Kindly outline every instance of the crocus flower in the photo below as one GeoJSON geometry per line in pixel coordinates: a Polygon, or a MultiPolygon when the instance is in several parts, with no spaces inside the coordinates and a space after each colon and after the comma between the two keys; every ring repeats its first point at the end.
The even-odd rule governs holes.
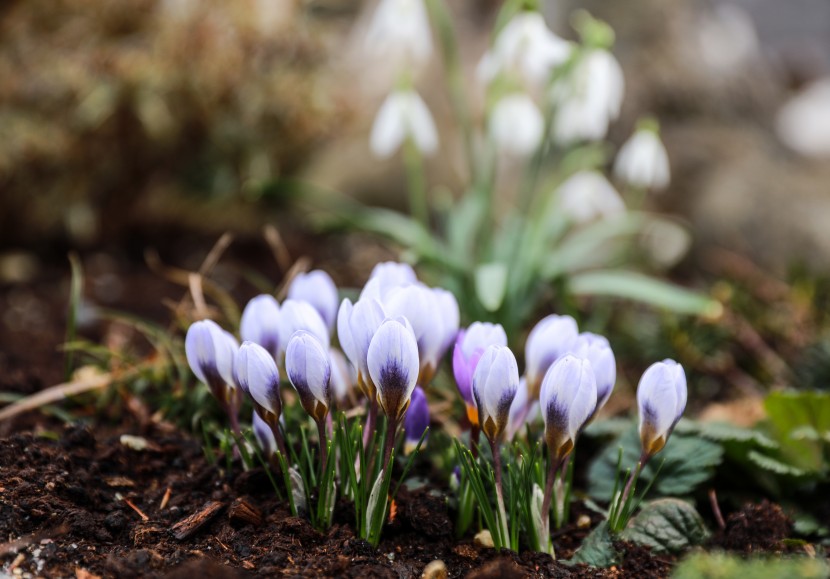
{"type": "Polygon", "coordinates": [[[265,457],[269,457],[278,450],[277,443],[273,432],[271,428],[259,415],[255,410],[252,415],[252,428],[257,442],[265,457]]]}
{"type": "Polygon", "coordinates": [[[509,348],[502,346],[489,346],[482,355],[477,365],[472,382],[472,390],[478,411],[481,428],[492,445],[501,440],[507,426],[510,408],[517,391],[519,384],[518,366],[515,357],[509,348]]]}
{"type": "Polygon", "coordinates": [[[515,15],[504,27],[499,34],[491,50],[487,52],[480,62],[477,71],[479,78],[488,83],[500,74],[512,71],[518,71],[525,81],[536,87],[542,86],[548,83],[553,69],[567,60],[572,52],[572,45],[554,34],[548,28],[542,15],[534,11],[522,11],[515,15]]]}
{"type": "Polygon", "coordinates": [[[407,411],[411,401],[412,392],[415,388],[419,370],[418,345],[412,330],[402,323],[393,319],[387,319],[379,327],[372,338],[368,350],[368,370],[372,381],[376,386],[379,405],[391,423],[396,426],[407,411]]]}
{"type": "MultiPolygon", "coordinates": [[[[406,414],[404,422],[405,437],[404,446],[404,454],[411,454],[416,448],[420,440],[430,423],[430,417],[429,408],[426,396],[422,388],[416,386],[412,393],[410,407],[406,414]]],[[[426,445],[426,438],[421,446],[426,445]]]]}
{"type": "Polygon", "coordinates": [[[196,321],[189,327],[185,341],[186,358],[191,369],[198,379],[207,386],[220,403],[225,411],[232,415],[230,419],[235,420],[235,414],[239,396],[234,378],[234,359],[238,345],[236,339],[211,320],[196,321]]]}
{"type": "Polygon", "coordinates": [[[602,336],[588,332],[584,332],[579,335],[572,352],[575,356],[589,360],[596,380],[597,396],[597,405],[589,420],[604,406],[610,397],[616,381],[616,362],[614,354],[607,339],[602,336]]]}
{"type": "Polygon", "coordinates": [[[365,286],[360,295],[360,298],[368,297],[376,299],[382,303],[392,289],[417,283],[417,277],[415,271],[409,264],[389,261],[387,262],[381,262],[375,265],[365,286]]]}
{"type": "Polygon", "coordinates": [[[529,401],[528,396],[527,382],[525,377],[521,377],[517,391],[510,408],[508,420],[507,432],[506,436],[508,440],[512,440],[519,431],[525,424],[531,405],[538,402],[529,401]]]}
{"type": "Polygon", "coordinates": [[[307,302],[315,308],[322,318],[331,333],[335,323],[339,304],[337,288],[329,274],[321,270],[314,270],[307,273],[299,273],[292,281],[288,289],[287,295],[289,299],[307,302]]]}
{"type": "Polygon", "coordinates": [[[357,382],[357,374],[355,369],[349,361],[345,357],[343,353],[334,348],[329,348],[329,356],[332,370],[331,377],[331,385],[334,398],[339,404],[343,404],[349,396],[350,391],[357,382]]]}
{"type": "Polygon", "coordinates": [[[559,197],[559,203],[563,213],[575,222],[580,224],[588,222],[598,218],[607,218],[625,212],[624,202],[615,188],[599,171],[587,170],[574,173],[560,185],[556,192],[559,197]]]}
{"type": "Polygon", "coordinates": [[[682,366],[673,360],[667,359],[651,365],[642,376],[637,391],[637,399],[640,417],[639,428],[643,454],[646,460],[661,450],[665,445],[677,422],[684,412],[687,400],[687,387],[685,374],[682,366]]]}
{"type": "Polygon", "coordinates": [[[240,388],[248,394],[254,402],[256,411],[271,428],[277,428],[281,410],[280,385],[280,377],[278,369],[274,360],[264,348],[252,342],[244,342],[237,352],[235,362],[235,375],[240,388]]]}
{"type": "Polygon", "coordinates": [[[489,134],[498,149],[509,154],[521,157],[528,156],[536,150],[541,142],[544,131],[544,120],[541,113],[535,103],[527,94],[519,93],[513,93],[499,100],[492,109],[489,120],[489,134]]]}
{"type": "Polygon", "coordinates": [[[453,353],[453,371],[458,389],[466,405],[468,419],[473,425],[478,425],[478,415],[471,388],[472,378],[480,358],[486,348],[491,345],[507,346],[507,338],[503,327],[499,324],[475,322],[465,330],[461,330],[457,336],[453,353]]]}
{"type": "Polygon", "coordinates": [[[531,331],[527,339],[525,349],[526,375],[528,386],[528,394],[531,401],[539,399],[539,392],[543,378],[552,364],[571,349],[578,336],[578,330],[576,322],[572,317],[564,315],[549,315],[538,322],[531,331]]]}
{"type": "Polygon", "coordinates": [[[384,309],[380,302],[375,299],[368,298],[359,300],[354,305],[347,299],[343,300],[338,316],[338,337],[345,353],[358,372],[358,384],[370,400],[374,400],[376,393],[376,389],[369,371],[368,362],[368,352],[371,341],[386,316],[384,309]]]}
{"type": "Polygon", "coordinates": [[[670,178],[670,170],[667,152],[655,128],[642,128],[637,130],[621,148],[616,158],[614,166],[614,174],[622,181],[632,186],[645,189],[660,190],[664,189],[668,186],[670,178]]]}
{"type": "Polygon", "coordinates": [[[370,138],[370,148],[373,154],[379,158],[391,157],[409,138],[421,154],[430,155],[438,149],[438,134],[432,115],[421,97],[414,90],[398,90],[391,93],[382,104],[373,123],[370,138]]]}
{"type": "Polygon", "coordinates": [[[279,328],[280,310],[278,302],[272,295],[262,294],[250,300],[243,311],[240,326],[240,333],[242,340],[256,343],[263,347],[277,360],[280,351],[280,341],[279,328]]]}
{"type": "Polygon", "coordinates": [[[381,0],[374,13],[365,38],[366,49],[373,57],[398,61],[402,64],[422,64],[432,55],[432,39],[426,7],[423,0],[381,0]]]}
{"type": "Polygon", "coordinates": [[[540,395],[540,404],[545,426],[545,437],[552,463],[561,463],[573,449],[578,434],[597,406],[597,390],[595,377],[589,360],[580,358],[567,354],[552,365],[546,374],[542,384],[540,395]]]}
{"type": "Polygon", "coordinates": [[[316,336],[309,332],[301,330],[295,333],[288,342],[285,362],[286,372],[291,383],[297,392],[304,410],[318,423],[324,420],[331,406],[332,395],[330,386],[331,374],[331,367],[327,351],[316,336]]]}
{"type": "Polygon", "coordinates": [[[624,79],[621,67],[615,57],[609,51],[599,48],[594,48],[581,56],[570,73],[557,81],[552,88],[551,95],[556,107],[553,131],[554,138],[559,144],[567,145],[581,140],[596,141],[602,140],[606,136],[610,122],[619,116],[624,93],[624,79]]]}
{"type": "Polygon", "coordinates": [[[327,351],[330,343],[329,331],[323,319],[314,307],[307,302],[289,299],[283,302],[280,314],[279,325],[280,349],[284,352],[291,337],[298,331],[303,330],[312,334],[327,351]]]}

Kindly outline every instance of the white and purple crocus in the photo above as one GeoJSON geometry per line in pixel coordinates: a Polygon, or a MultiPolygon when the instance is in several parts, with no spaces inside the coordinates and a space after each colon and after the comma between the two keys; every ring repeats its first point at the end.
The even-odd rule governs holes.
{"type": "Polygon", "coordinates": [[[459,330],[455,343],[452,361],[454,377],[460,394],[465,403],[468,420],[476,428],[479,424],[478,410],[472,394],[472,379],[479,361],[486,348],[490,346],[507,346],[507,339],[505,331],[501,325],[492,323],[474,322],[465,330],[459,330]]]}
{"type": "Polygon", "coordinates": [[[667,359],[651,365],[642,376],[637,391],[637,399],[639,410],[639,428],[644,462],[663,449],[671,433],[685,410],[687,399],[687,385],[685,373],[682,366],[673,360],[667,359]]]}
{"type": "Polygon", "coordinates": [[[529,401],[538,400],[542,381],[549,368],[560,358],[571,351],[578,337],[578,330],[576,322],[572,317],[565,315],[556,315],[552,314],[544,318],[535,325],[528,336],[525,348],[525,357],[526,367],[525,376],[527,380],[528,394],[529,401]]]}

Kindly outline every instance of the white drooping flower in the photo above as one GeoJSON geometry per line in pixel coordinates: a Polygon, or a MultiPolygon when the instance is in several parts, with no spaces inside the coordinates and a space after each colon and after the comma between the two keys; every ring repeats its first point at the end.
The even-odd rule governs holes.
{"type": "Polygon", "coordinates": [[[606,136],[610,122],[616,119],[619,115],[624,93],[624,79],[622,70],[616,58],[607,50],[595,48],[584,53],[575,64],[571,72],[556,82],[552,88],[551,97],[556,108],[553,130],[553,137],[560,144],[569,144],[580,141],[600,141],[606,136]]]}
{"type": "Polygon", "coordinates": [[[664,189],[668,186],[670,179],[670,168],[667,152],[657,132],[648,128],[643,128],[636,131],[621,148],[616,158],[614,166],[614,173],[619,179],[632,186],[645,189],[660,190],[664,189]]]}
{"type": "Polygon", "coordinates": [[[409,138],[421,153],[427,155],[434,153],[438,147],[438,134],[432,115],[423,100],[414,90],[399,90],[390,93],[381,106],[373,123],[370,138],[370,148],[373,154],[380,158],[387,158],[394,154],[409,138]]]}
{"type": "Polygon", "coordinates": [[[365,48],[370,55],[378,59],[391,60],[404,64],[420,65],[430,58],[433,48],[428,14],[423,0],[380,0],[371,20],[365,39],[365,48]]]}
{"type": "Polygon", "coordinates": [[[619,194],[610,182],[600,173],[596,171],[590,170],[575,173],[559,186],[557,193],[561,210],[576,223],[583,223],[591,221],[597,218],[605,218],[625,212],[625,205],[619,194]]]}
{"type": "Polygon", "coordinates": [[[776,130],[779,137],[786,146],[800,154],[818,158],[830,158],[830,76],[811,84],[787,102],[778,113],[776,120],[776,130]]]}
{"type": "Polygon", "coordinates": [[[489,134],[498,149],[507,153],[518,156],[527,156],[533,153],[541,143],[544,131],[544,121],[543,116],[534,102],[527,94],[519,93],[513,93],[499,100],[494,106],[489,119],[489,134]]]}
{"type": "Polygon", "coordinates": [[[512,70],[518,71],[526,82],[535,87],[544,86],[549,80],[553,69],[567,60],[572,52],[572,45],[549,30],[541,13],[533,11],[522,11],[512,18],[500,32],[493,46],[484,56],[478,66],[477,75],[483,81],[488,83],[500,74],[512,70]]]}

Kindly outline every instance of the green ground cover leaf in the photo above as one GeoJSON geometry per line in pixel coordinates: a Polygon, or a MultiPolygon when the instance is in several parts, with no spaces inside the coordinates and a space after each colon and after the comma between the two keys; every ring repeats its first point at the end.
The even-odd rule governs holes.
{"type": "Polygon", "coordinates": [[[619,538],[650,547],[654,553],[676,553],[703,542],[708,536],[708,532],[701,517],[691,504],[678,499],[668,498],[653,501],[643,506],[640,512],[620,534],[619,538]]]}
{"type": "Polygon", "coordinates": [[[604,568],[612,566],[618,562],[618,554],[614,548],[611,536],[606,522],[603,521],[586,537],[580,547],[568,562],[571,563],[584,563],[596,567],[604,568]]]}
{"type": "Polygon", "coordinates": [[[738,556],[721,553],[696,553],[679,564],[672,575],[673,579],[778,579],[782,578],[793,579],[821,579],[830,577],[830,568],[824,560],[803,557],[783,558],[758,558],[744,559],[738,556]]]}

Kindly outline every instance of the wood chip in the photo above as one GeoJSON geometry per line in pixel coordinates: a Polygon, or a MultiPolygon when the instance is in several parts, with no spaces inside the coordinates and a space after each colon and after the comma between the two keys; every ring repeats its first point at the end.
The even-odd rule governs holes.
{"type": "Polygon", "coordinates": [[[114,477],[108,477],[104,478],[104,483],[111,487],[135,487],[135,482],[130,479],[126,477],[120,476],[116,476],[114,477]]]}
{"type": "Polygon", "coordinates": [[[76,579],[101,579],[101,576],[92,573],[85,569],[78,567],[80,568],[76,568],[75,573],[76,579]]]}
{"type": "Polygon", "coordinates": [[[193,535],[214,518],[224,507],[224,503],[217,501],[209,501],[197,512],[181,520],[172,526],[170,530],[174,537],[178,540],[184,540],[193,535]]]}
{"type": "Polygon", "coordinates": [[[229,508],[228,516],[231,522],[238,522],[251,524],[257,527],[261,526],[263,522],[262,514],[258,508],[249,501],[248,497],[240,497],[235,499],[229,508]]]}
{"type": "Polygon", "coordinates": [[[163,497],[160,505],[159,510],[164,510],[166,507],[170,499],[172,491],[171,487],[167,487],[166,491],[163,497]]]}

